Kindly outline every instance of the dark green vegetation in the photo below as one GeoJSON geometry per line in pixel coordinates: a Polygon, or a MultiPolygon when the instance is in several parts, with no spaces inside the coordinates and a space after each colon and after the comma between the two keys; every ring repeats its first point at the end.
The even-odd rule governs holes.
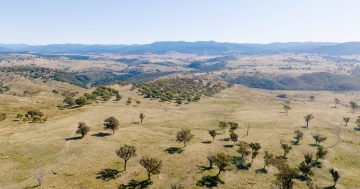
{"type": "Polygon", "coordinates": [[[320,90],[339,91],[343,91],[360,90],[360,77],[356,76],[348,75],[338,75],[330,73],[324,72],[318,72],[316,73],[311,73],[302,75],[297,77],[285,76],[275,76],[263,74],[247,75],[243,75],[233,78],[226,78],[227,81],[233,84],[242,84],[250,87],[257,88],[272,90],[320,90]]]}
{"type": "Polygon", "coordinates": [[[146,98],[160,99],[162,101],[174,101],[178,104],[194,102],[199,101],[202,96],[212,96],[226,88],[220,84],[214,84],[211,82],[206,82],[206,83],[202,80],[191,79],[183,78],[174,78],[172,79],[163,79],[150,82],[135,84],[135,87],[137,87],[139,92],[146,98]]]}
{"type": "Polygon", "coordinates": [[[152,72],[130,71],[118,72],[108,71],[90,72],[92,71],[84,72],[71,72],[59,71],[54,74],[54,79],[60,81],[66,82],[77,85],[83,87],[90,87],[103,85],[115,83],[137,83],[141,82],[150,81],[159,77],[167,75],[173,72],[152,72]]]}

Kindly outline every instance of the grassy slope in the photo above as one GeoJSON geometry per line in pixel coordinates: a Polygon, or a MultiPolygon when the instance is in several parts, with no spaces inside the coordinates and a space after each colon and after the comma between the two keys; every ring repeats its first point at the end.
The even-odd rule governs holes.
{"type": "MultiPolygon", "coordinates": [[[[263,150],[268,150],[277,155],[282,154],[279,141],[290,142],[296,129],[302,130],[305,135],[304,140],[290,152],[288,161],[293,166],[297,166],[303,159],[303,154],[308,151],[315,153],[315,148],[308,145],[314,143],[311,134],[318,131],[329,138],[323,144],[330,152],[323,164],[324,168],[315,170],[314,182],[323,187],[331,185],[332,181],[328,169],[334,167],[340,171],[341,177],[338,188],[359,188],[360,162],[360,133],[353,130],[355,117],[359,114],[351,114],[346,104],[349,100],[359,100],[358,93],[335,94],[328,92],[315,92],[316,102],[307,102],[310,92],[286,92],[291,100],[292,109],[287,117],[283,114],[281,102],[274,96],[283,92],[256,90],[238,86],[226,90],[212,98],[203,98],[200,102],[178,107],[173,104],[163,103],[153,100],[143,99],[134,92],[130,92],[128,87],[114,87],[119,89],[124,98],[130,97],[143,101],[138,107],[125,105],[125,99],[118,102],[110,101],[106,103],[93,104],[77,109],[58,111],[55,106],[62,99],[49,92],[40,93],[32,98],[0,95],[1,111],[6,112],[10,108],[9,117],[6,121],[0,122],[0,185],[4,188],[21,188],[37,185],[33,175],[36,170],[40,168],[46,173],[41,188],[115,188],[120,184],[125,184],[132,179],[141,180],[146,179],[146,172],[138,162],[142,155],[148,155],[160,158],[163,162],[163,168],[160,174],[153,177],[154,183],[150,188],[169,188],[171,183],[179,183],[188,188],[196,188],[196,181],[209,172],[201,173],[198,166],[207,165],[206,155],[210,152],[224,151],[235,156],[235,148],[224,148],[223,145],[231,142],[219,141],[229,134],[218,136],[213,144],[205,144],[201,142],[211,139],[206,131],[216,127],[218,120],[238,121],[241,126],[237,131],[240,139],[249,142],[261,142],[262,149],[252,168],[247,171],[234,168],[220,177],[225,183],[221,188],[270,188],[274,170],[270,169],[271,173],[266,175],[257,175],[254,170],[263,167],[263,150]],[[127,172],[120,172],[119,177],[114,180],[104,181],[96,178],[98,172],[106,168],[122,170],[123,161],[115,155],[115,149],[124,144],[132,144],[138,148],[138,156],[129,160],[127,172]],[[40,107],[51,116],[46,124],[27,124],[11,121],[18,111],[24,110],[31,105],[40,107]],[[195,136],[182,153],[170,155],[163,150],[169,147],[181,147],[175,140],[175,134],[181,128],[190,128],[195,136]],[[102,127],[103,119],[109,116],[115,116],[121,121],[121,127],[113,136],[99,137],[90,135],[103,131],[102,127]],[[65,141],[65,137],[72,137],[79,121],[85,121],[91,128],[91,132],[82,140],[65,141]],[[335,127],[345,115],[353,117],[348,127],[343,127],[342,134],[343,142],[335,146],[335,127]],[[301,128],[304,124],[303,116],[308,113],[313,113],[315,117],[308,129],[301,128]],[[129,125],[132,119],[137,121],[140,111],[146,114],[145,122],[141,125],[129,125]],[[334,96],[345,102],[336,109],[332,108],[334,96]],[[251,123],[250,136],[245,136],[245,123],[251,123]]],[[[296,188],[304,188],[306,184],[296,181],[296,188]]]]}

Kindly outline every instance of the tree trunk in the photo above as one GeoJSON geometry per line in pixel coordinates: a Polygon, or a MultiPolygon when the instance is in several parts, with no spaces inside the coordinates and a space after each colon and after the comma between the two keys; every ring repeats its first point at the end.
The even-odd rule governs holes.
{"type": "Polygon", "coordinates": [[[220,175],[221,171],[221,169],[219,169],[219,171],[216,176],[217,177],[220,175]]]}
{"type": "Polygon", "coordinates": [[[186,147],[186,142],[184,142],[184,147],[186,147]]]}
{"type": "Polygon", "coordinates": [[[124,171],[126,171],[127,160],[125,160],[124,163],[124,171]]]}
{"type": "Polygon", "coordinates": [[[114,129],[112,129],[114,135],[115,132],[114,129]]]}
{"type": "Polygon", "coordinates": [[[307,123],[306,127],[310,126],[309,125],[309,121],[305,122],[307,123]]]}
{"type": "Polygon", "coordinates": [[[151,178],[151,175],[148,171],[148,179],[150,182],[151,178]]]}

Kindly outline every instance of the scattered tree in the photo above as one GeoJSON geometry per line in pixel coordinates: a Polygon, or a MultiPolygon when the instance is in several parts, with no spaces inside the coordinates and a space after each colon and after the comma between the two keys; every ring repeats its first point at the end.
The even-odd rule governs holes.
{"type": "Polygon", "coordinates": [[[296,130],[295,133],[294,140],[295,138],[295,143],[296,145],[299,144],[300,140],[303,138],[303,134],[300,130],[296,130]]]}
{"type": "Polygon", "coordinates": [[[273,154],[268,153],[268,151],[265,151],[264,158],[264,165],[263,169],[266,170],[266,167],[270,165],[274,158],[273,154]]]}
{"type": "Polygon", "coordinates": [[[183,129],[177,133],[176,137],[176,141],[180,143],[182,142],[184,145],[184,147],[186,147],[186,143],[190,141],[194,136],[189,129],[183,129]]]}
{"type": "Polygon", "coordinates": [[[71,107],[75,105],[76,104],[75,100],[71,97],[65,97],[64,101],[63,99],[63,103],[64,103],[69,107],[71,107]]]}
{"type": "Polygon", "coordinates": [[[38,183],[38,186],[41,186],[44,175],[44,172],[42,170],[38,170],[38,172],[37,170],[34,176],[38,183]]]}
{"type": "Polygon", "coordinates": [[[234,132],[237,128],[238,130],[239,124],[235,122],[234,122],[227,122],[227,124],[228,124],[230,128],[229,132],[234,132]]]}
{"type": "Polygon", "coordinates": [[[213,142],[217,134],[216,130],[210,130],[208,131],[210,136],[211,136],[213,140],[213,142]]]}
{"type": "Polygon", "coordinates": [[[213,165],[215,161],[216,156],[212,154],[208,154],[207,159],[209,162],[209,169],[212,169],[213,167],[213,165]]]}
{"type": "Polygon", "coordinates": [[[340,179],[340,175],[339,175],[338,171],[332,168],[333,169],[329,169],[329,171],[331,174],[332,175],[334,184],[333,183],[333,188],[336,188],[337,181],[340,179]]]}
{"type": "Polygon", "coordinates": [[[235,144],[238,140],[238,136],[235,132],[231,132],[230,135],[231,142],[232,140],[234,143],[235,144]]]}
{"type": "Polygon", "coordinates": [[[0,121],[4,121],[7,117],[7,114],[3,113],[1,113],[0,116],[0,121]]]}
{"type": "Polygon", "coordinates": [[[217,153],[214,158],[214,163],[219,169],[219,171],[216,176],[219,176],[221,172],[225,172],[227,167],[230,165],[231,161],[231,156],[227,155],[223,153],[217,153]]]}
{"type": "Polygon", "coordinates": [[[120,101],[122,98],[123,97],[119,94],[118,94],[114,97],[116,97],[116,101],[120,101]]]}
{"type": "Polygon", "coordinates": [[[87,126],[86,123],[82,122],[79,122],[78,125],[78,130],[76,132],[77,134],[81,134],[81,138],[82,138],[90,131],[90,127],[87,126]]]}
{"type": "Polygon", "coordinates": [[[251,158],[251,163],[253,163],[253,161],[259,153],[259,151],[261,148],[260,144],[258,143],[250,143],[249,145],[251,149],[251,156],[252,160],[251,158]]]}
{"type": "Polygon", "coordinates": [[[328,152],[328,151],[323,148],[322,146],[318,146],[317,148],[316,157],[316,161],[315,159],[316,163],[320,162],[317,160],[321,159],[324,159],[328,152]]]}
{"type": "Polygon", "coordinates": [[[304,118],[306,123],[306,127],[308,127],[309,126],[309,122],[315,117],[311,114],[307,114],[304,118]]]}
{"type": "Polygon", "coordinates": [[[271,163],[277,168],[278,172],[278,173],[275,174],[276,179],[274,183],[276,185],[280,188],[283,189],[292,189],[294,184],[293,179],[295,179],[298,177],[298,173],[297,169],[293,168],[290,167],[285,161],[281,160],[275,160],[271,163]]]}
{"type": "Polygon", "coordinates": [[[349,121],[350,121],[350,117],[343,117],[343,121],[345,122],[345,126],[347,126],[349,121]]]}
{"type": "Polygon", "coordinates": [[[125,144],[126,145],[124,145],[117,150],[116,153],[118,156],[124,160],[124,169],[126,172],[126,169],[127,161],[131,158],[136,156],[136,150],[135,146],[133,146],[125,144]]]}
{"type": "Polygon", "coordinates": [[[281,143],[281,146],[284,152],[283,155],[284,158],[286,158],[286,156],[290,151],[291,149],[292,151],[292,147],[291,146],[287,144],[281,143]]]}
{"type": "Polygon", "coordinates": [[[287,115],[288,115],[288,111],[292,109],[291,108],[289,105],[285,104],[284,103],[283,107],[286,114],[287,115]]]}
{"type": "Polygon", "coordinates": [[[148,179],[150,182],[151,178],[151,175],[155,175],[160,173],[162,165],[162,161],[155,158],[153,158],[145,156],[141,158],[140,163],[146,170],[148,175],[148,179]]]}
{"type": "Polygon", "coordinates": [[[351,101],[350,104],[352,111],[353,114],[359,107],[359,105],[355,102],[351,101]]]}
{"type": "Polygon", "coordinates": [[[326,140],[328,138],[324,136],[322,136],[318,133],[312,135],[316,143],[315,144],[316,146],[320,146],[320,143],[326,140]]]}
{"type": "Polygon", "coordinates": [[[340,104],[340,100],[337,98],[335,98],[334,101],[335,105],[334,108],[337,108],[337,105],[340,104]]]}
{"type": "Polygon", "coordinates": [[[112,116],[104,120],[104,127],[106,130],[109,129],[113,131],[114,134],[116,129],[117,130],[119,126],[119,121],[114,117],[112,116]]]}
{"type": "Polygon", "coordinates": [[[298,168],[299,170],[303,175],[303,176],[306,180],[310,180],[308,176],[311,175],[313,175],[313,173],[311,169],[312,165],[311,167],[312,159],[312,154],[307,153],[307,154],[304,155],[305,161],[300,164],[298,168]]]}
{"type": "Polygon", "coordinates": [[[220,121],[218,127],[219,125],[219,128],[223,130],[223,133],[225,133],[225,129],[229,126],[227,122],[223,121],[220,121]]]}
{"type": "Polygon", "coordinates": [[[81,107],[82,106],[84,106],[87,102],[87,100],[85,96],[81,96],[77,99],[75,100],[77,101],[75,101],[77,105],[81,107]]]}
{"type": "Polygon", "coordinates": [[[237,152],[240,153],[242,159],[244,159],[246,156],[250,154],[249,144],[243,141],[239,141],[236,145],[238,146],[238,148],[237,152]]]}
{"type": "Polygon", "coordinates": [[[141,121],[142,124],[145,117],[145,114],[144,113],[140,113],[139,117],[141,121]]]}
{"type": "Polygon", "coordinates": [[[311,102],[315,101],[315,97],[316,96],[313,95],[309,96],[311,102]]]}

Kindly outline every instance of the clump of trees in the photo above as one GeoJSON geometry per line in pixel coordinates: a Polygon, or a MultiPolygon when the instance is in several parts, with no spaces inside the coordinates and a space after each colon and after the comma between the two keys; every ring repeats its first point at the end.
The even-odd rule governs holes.
{"type": "Polygon", "coordinates": [[[277,168],[278,172],[279,173],[275,173],[275,178],[274,185],[275,185],[280,188],[285,189],[289,189],[293,188],[293,187],[294,182],[292,181],[298,177],[298,169],[294,168],[292,168],[283,160],[275,160],[273,161],[272,162],[272,166],[273,165],[277,168]]]}
{"type": "Polygon", "coordinates": [[[183,129],[179,131],[176,136],[176,141],[180,143],[183,143],[185,148],[188,141],[189,142],[194,136],[189,129],[183,129]]]}
{"type": "Polygon", "coordinates": [[[213,162],[214,160],[214,164],[218,167],[219,170],[216,176],[218,176],[222,173],[220,172],[225,172],[227,167],[230,165],[231,161],[231,156],[227,155],[223,153],[217,153],[214,157],[213,162]]]}
{"type": "Polygon", "coordinates": [[[90,127],[87,126],[85,122],[79,122],[78,125],[78,131],[77,129],[76,134],[81,134],[81,138],[82,138],[90,131],[90,127]]]}
{"type": "Polygon", "coordinates": [[[138,90],[145,98],[149,98],[158,99],[161,101],[174,101],[178,104],[186,103],[195,102],[199,101],[202,96],[212,96],[226,88],[220,84],[214,84],[211,82],[206,82],[202,80],[198,79],[178,78],[172,78],[170,79],[163,79],[157,80],[150,82],[135,84],[134,85],[138,90]]]}
{"type": "Polygon", "coordinates": [[[146,170],[147,172],[149,182],[151,179],[151,175],[155,175],[160,173],[162,165],[162,161],[155,158],[151,158],[151,157],[146,156],[141,158],[140,163],[146,170]]]}
{"type": "Polygon", "coordinates": [[[23,119],[24,122],[29,121],[33,123],[45,123],[47,121],[47,117],[40,111],[36,110],[30,110],[32,111],[28,111],[23,117],[22,115],[23,119]]]}
{"type": "Polygon", "coordinates": [[[104,129],[107,130],[109,129],[113,131],[114,134],[116,129],[117,130],[119,126],[119,121],[114,117],[112,116],[104,120],[104,129]]]}
{"type": "Polygon", "coordinates": [[[109,87],[101,86],[102,87],[97,87],[91,94],[87,93],[84,93],[84,95],[79,97],[80,98],[74,99],[74,96],[76,95],[66,95],[63,101],[63,104],[58,106],[61,108],[71,108],[75,106],[80,107],[81,107],[92,102],[97,100],[98,99],[102,99],[100,100],[106,101],[110,100],[112,96],[115,96],[116,99],[114,100],[119,101],[122,97],[117,90],[114,89],[109,87]]]}
{"type": "Polygon", "coordinates": [[[126,145],[124,145],[117,150],[116,153],[118,156],[124,160],[124,169],[126,172],[126,169],[127,161],[131,158],[136,156],[136,150],[135,146],[133,146],[125,144],[126,145]]]}

